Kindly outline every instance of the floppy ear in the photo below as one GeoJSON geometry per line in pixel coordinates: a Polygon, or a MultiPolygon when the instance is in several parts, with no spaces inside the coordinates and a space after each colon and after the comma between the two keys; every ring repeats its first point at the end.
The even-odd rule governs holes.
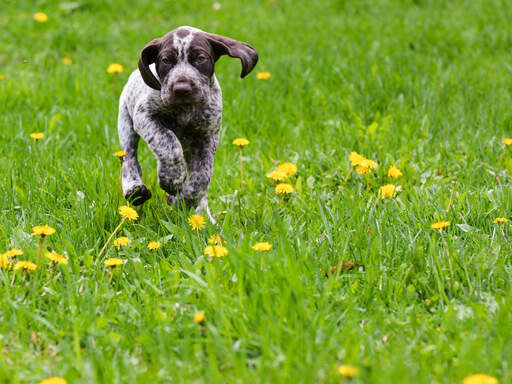
{"type": "Polygon", "coordinates": [[[154,39],[145,46],[141,52],[141,55],[138,63],[138,67],[142,77],[145,83],[152,88],[156,90],[161,90],[161,85],[158,79],[154,76],[149,67],[149,65],[155,62],[160,49],[161,39],[154,39]]]}
{"type": "Polygon", "coordinates": [[[226,54],[231,57],[240,59],[242,63],[241,79],[243,78],[253,70],[258,60],[258,54],[256,50],[248,44],[219,35],[209,33],[205,33],[206,37],[212,46],[215,56],[215,61],[217,61],[221,56],[226,54]]]}

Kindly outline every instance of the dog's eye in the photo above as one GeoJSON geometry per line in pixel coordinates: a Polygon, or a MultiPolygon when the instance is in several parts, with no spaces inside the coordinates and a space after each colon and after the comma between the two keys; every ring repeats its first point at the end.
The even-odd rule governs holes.
{"type": "Polygon", "coordinates": [[[206,56],[202,55],[200,55],[196,57],[195,61],[197,64],[201,64],[205,62],[206,60],[206,56]]]}
{"type": "Polygon", "coordinates": [[[172,64],[172,59],[169,57],[164,57],[160,60],[165,64],[169,64],[168,65],[172,64]]]}

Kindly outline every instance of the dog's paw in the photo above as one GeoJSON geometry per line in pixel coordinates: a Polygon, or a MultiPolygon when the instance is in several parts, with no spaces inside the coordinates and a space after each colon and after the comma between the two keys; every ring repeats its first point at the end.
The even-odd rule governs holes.
{"type": "Polygon", "coordinates": [[[136,206],[141,205],[152,197],[152,194],[150,190],[144,185],[140,185],[131,189],[125,194],[125,198],[133,205],[136,206]]]}

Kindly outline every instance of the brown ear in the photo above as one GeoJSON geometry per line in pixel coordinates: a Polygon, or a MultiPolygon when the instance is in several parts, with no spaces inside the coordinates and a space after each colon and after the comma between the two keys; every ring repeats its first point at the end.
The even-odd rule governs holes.
{"type": "Polygon", "coordinates": [[[154,76],[149,67],[149,65],[155,62],[160,49],[160,39],[154,39],[145,46],[141,52],[141,55],[138,63],[138,67],[142,77],[145,83],[152,88],[156,90],[161,90],[161,85],[158,79],[154,76]]]}
{"type": "Polygon", "coordinates": [[[240,59],[242,63],[242,67],[241,78],[243,78],[253,70],[258,60],[258,54],[256,50],[248,44],[219,35],[209,33],[205,33],[206,37],[212,46],[215,56],[215,61],[217,61],[219,57],[226,54],[231,57],[240,59]]]}

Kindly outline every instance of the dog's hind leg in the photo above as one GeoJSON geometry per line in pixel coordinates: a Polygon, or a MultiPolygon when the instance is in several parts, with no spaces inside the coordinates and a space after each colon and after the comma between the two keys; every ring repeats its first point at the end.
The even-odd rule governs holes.
{"type": "Polygon", "coordinates": [[[137,155],[139,136],[133,129],[133,122],[124,103],[121,103],[119,110],[118,121],[118,132],[120,145],[122,149],[126,154],[123,160],[122,169],[122,188],[124,197],[134,205],[140,205],[152,197],[150,190],[143,184],[141,176],[141,168],[138,162],[137,155]]]}

